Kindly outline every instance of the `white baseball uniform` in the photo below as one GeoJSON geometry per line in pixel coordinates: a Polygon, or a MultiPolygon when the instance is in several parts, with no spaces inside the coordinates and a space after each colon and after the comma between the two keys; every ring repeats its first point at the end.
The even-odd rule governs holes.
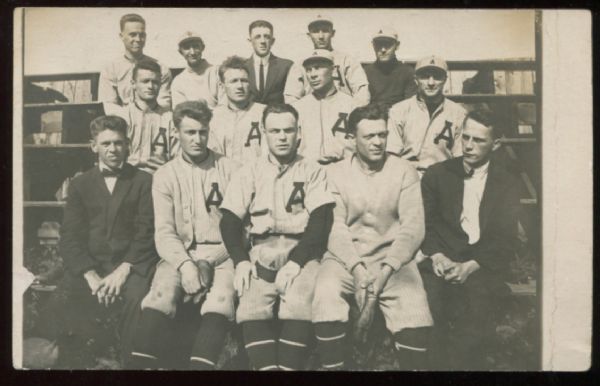
{"type": "Polygon", "coordinates": [[[226,98],[224,90],[220,85],[218,70],[218,66],[213,66],[203,58],[198,71],[192,69],[188,66],[179,74],[174,78],[171,87],[172,103],[173,109],[179,104],[185,101],[205,101],[209,108],[213,109],[218,103],[226,98]]]}

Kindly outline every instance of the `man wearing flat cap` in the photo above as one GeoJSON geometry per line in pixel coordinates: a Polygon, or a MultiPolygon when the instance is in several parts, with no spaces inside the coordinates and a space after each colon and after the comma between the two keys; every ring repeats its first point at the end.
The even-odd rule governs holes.
{"type": "MultiPolygon", "coordinates": [[[[368,83],[367,77],[359,61],[349,55],[333,49],[332,44],[332,39],[335,35],[335,31],[332,20],[325,16],[319,15],[308,24],[308,30],[307,34],[313,44],[313,49],[326,50],[332,54],[334,63],[333,72],[333,77],[336,88],[343,93],[347,94],[353,98],[353,107],[363,106],[369,103],[370,99],[368,83]]],[[[309,85],[308,75],[301,65],[296,64],[290,69],[284,93],[286,103],[291,103],[300,99],[311,92],[309,85]]]]}
{"type": "Polygon", "coordinates": [[[179,38],[178,45],[178,50],[181,55],[187,62],[187,66],[172,82],[171,89],[173,108],[182,102],[190,100],[195,101],[204,101],[212,109],[218,104],[219,100],[223,100],[224,92],[219,86],[218,67],[212,65],[202,57],[205,46],[203,40],[197,32],[187,31],[179,38]]]}
{"type": "Polygon", "coordinates": [[[392,27],[386,26],[378,30],[372,37],[372,43],[376,58],[376,62],[365,64],[364,69],[368,79],[371,102],[383,104],[388,108],[395,104],[412,96],[416,93],[417,87],[414,81],[414,71],[412,67],[400,61],[396,58],[396,52],[400,44],[397,33],[392,27]]]}
{"type": "Polygon", "coordinates": [[[352,109],[353,102],[352,97],[338,90],[334,83],[334,57],[331,51],[324,49],[316,49],[310,53],[303,62],[304,70],[312,92],[293,104],[299,114],[298,126],[300,131],[301,141],[298,151],[303,156],[323,164],[331,163],[343,159],[345,155],[352,154],[353,150],[353,144],[347,129],[347,119],[352,109]]]}
{"type": "Polygon", "coordinates": [[[417,86],[417,95],[393,105],[389,112],[388,126],[389,134],[387,146],[387,151],[410,161],[417,169],[421,176],[426,169],[433,164],[462,155],[460,138],[466,114],[465,109],[460,105],[444,97],[443,92],[444,85],[447,79],[448,66],[445,60],[436,56],[428,56],[417,61],[415,69],[415,82],[417,86]]]}

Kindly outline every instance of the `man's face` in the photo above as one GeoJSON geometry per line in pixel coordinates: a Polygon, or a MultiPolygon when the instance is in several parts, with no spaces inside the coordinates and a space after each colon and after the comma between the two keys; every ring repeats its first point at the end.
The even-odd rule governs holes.
{"type": "Polygon", "coordinates": [[[378,38],[373,41],[373,47],[378,61],[383,62],[387,62],[391,60],[395,57],[395,53],[398,46],[398,42],[396,40],[388,38],[378,38]]]}
{"type": "Polygon", "coordinates": [[[227,96],[230,101],[239,103],[240,102],[244,102],[248,100],[250,96],[250,86],[247,71],[240,69],[227,69],[224,73],[224,81],[223,83],[225,90],[227,96]]]}
{"type": "Polygon", "coordinates": [[[356,150],[363,159],[369,162],[377,162],[384,159],[388,132],[385,120],[370,120],[364,119],[357,123],[356,135],[355,139],[356,145],[356,150]]]}
{"type": "Polygon", "coordinates": [[[315,60],[307,63],[304,67],[311,87],[314,91],[318,91],[324,89],[328,89],[333,82],[333,68],[332,64],[327,61],[323,60],[315,60]]]}
{"type": "Polygon", "coordinates": [[[442,95],[443,90],[446,79],[446,73],[442,70],[437,68],[433,68],[424,68],[418,71],[415,76],[419,96],[424,99],[432,99],[442,95]]]}
{"type": "Polygon", "coordinates": [[[298,133],[297,122],[294,116],[290,113],[271,113],[266,117],[264,133],[270,153],[279,158],[287,159],[292,156],[296,152],[298,141],[298,133]]]}
{"type": "Polygon", "coordinates": [[[192,159],[201,159],[206,155],[208,151],[207,147],[209,134],[209,127],[194,119],[185,116],[181,121],[178,129],[181,148],[183,153],[192,159]]]}
{"type": "Polygon", "coordinates": [[[146,36],[145,27],[144,23],[136,22],[128,22],[124,24],[123,30],[120,32],[120,36],[124,44],[126,51],[127,51],[133,54],[141,54],[145,45],[146,36]]]}
{"type": "Polygon", "coordinates": [[[332,26],[327,23],[315,23],[310,26],[309,30],[308,35],[312,41],[315,49],[326,49],[330,50],[332,46],[331,41],[334,35],[335,35],[335,31],[332,26]]]}
{"type": "Polygon", "coordinates": [[[274,43],[275,39],[270,29],[266,27],[256,27],[251,30],[249,41],[252,45],[254,51],[259,57],[263,57],[269,54],[272,46],[274,43]]]}
{"type": "Polygon", "coordinates": [[[137,70],[136,77],[132,81],[136,96],[142,100],[147,102],[151,102],[156,100],[160,87],[161,78],[159,74],[149,70],[143,69],[137,70]]]}
{"type": "Polygon", "coordinates": [[[128,140],[120,132],[106,129],[99,133],[95,138],[93,138],[91,143],[93,152],[97,154],[100,161],[109,167],[114,169],[120,166],[125,161],[128,151],[128,140]]]}
{"type": "Polygon", "coordinates": [[[461,140],[464,162],[475,168],[484,164],[490,159],[492,151],[497,149],[500,145],[500,140],[493,138],[492,129],[481,124],[472,119],[467,119],[464,126],[461,140]]]}
{"type": "Polygon", "coordinates": [[[198,40],[189,40],[183,42],[179,47],[179,53],[183,56],[187,63],[190,67],[194,67],[196,65],[201,61],[204,48],[203,44],[198,40]]]}

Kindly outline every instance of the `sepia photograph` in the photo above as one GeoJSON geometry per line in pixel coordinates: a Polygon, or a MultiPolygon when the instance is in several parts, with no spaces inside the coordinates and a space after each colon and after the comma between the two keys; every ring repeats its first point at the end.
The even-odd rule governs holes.
{"type": "MultiPolygon", "coordinates": [[[[570,58],[557,50],[576,50],[551,29],[579,24],[584,35],[591,15],[534,10],[246,8],[28,8],[14,10],[14,53],[13,364],[16,369],[336,371],[497,371],[584,370],[591,365],[591,144],[579,152],[583,188],[570,196],[586,209],[559,207],[555,197],[563,197],[563,153],[552,146],[558,129],[555,100],[545,95],[561,91],[546,76],[570,58]],[[560,223],[580,231],[578,248],[556,240],[558,210],[580,220],[560,223]],[[585,253],[569,267],[569,293],[554,277],[565,265],[563,250],[585,253]],[[576,309],[581,328],[564,341],[570,319],[555,319],[556,315],[574,315],[561,305],[576,309]]],[[[581,113],[582,133],[591,132],[591,85],[581,113]]],[[[582,41],[581,62],[591,64],[591,41],[582,41]]]]}

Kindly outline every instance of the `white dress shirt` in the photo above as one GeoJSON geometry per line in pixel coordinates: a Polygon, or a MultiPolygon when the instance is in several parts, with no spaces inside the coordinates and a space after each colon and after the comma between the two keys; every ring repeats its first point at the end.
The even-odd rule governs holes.
{"type": "MultiPolygon", "coordinates": [[[[118,176],[104,176],[103,175],[106,186],[112,196],[113,191],[117,181],[118,176]]],[[[106,165],[100,160],[99,161],[99,167],[102,172],[103,169],[107,170],[111,170],[111,168],[106,165]]],[[[123,168],[124,162],[117,168],[121,169],[123,168]]]]}
{"type": "Polygon", "coordinates": [[[266,86],[266,82],[269,64],[269,60],[271,55],[270,53],[263,57],[260,57],[253,53],[253,59],[255,74],[256,89],[260,91],[260,63],[262,62],[263,66],[264,80],[265,84],[262,86],[264,87],[266,86]]]}
{"type": "Polygon", "coordinates": [[[473,175],[465,178],[464,183],[463,208],[460,220],[462,229],[467,233],[469,240],[469,244],[474,244],[480,239],[479,214],[480,206],[486,183],[488,174],[489,161],[480,167],[473,170],[473,175]]]}

